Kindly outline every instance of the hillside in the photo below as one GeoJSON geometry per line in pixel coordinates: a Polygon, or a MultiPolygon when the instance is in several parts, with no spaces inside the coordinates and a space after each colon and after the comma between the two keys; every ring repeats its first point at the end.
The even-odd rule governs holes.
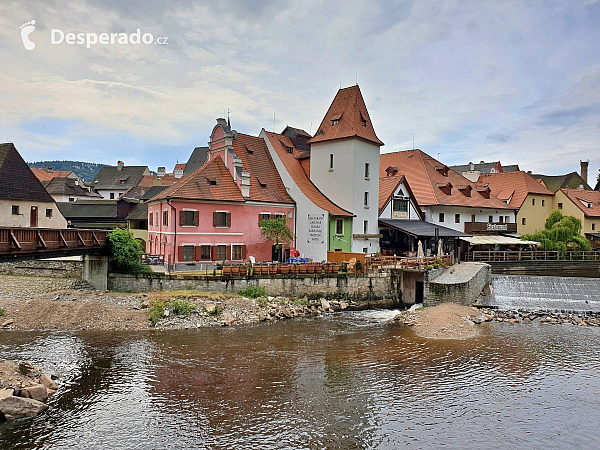
{"type": "Polygon", "coordinates": [[[73,171],[87,182],[92,182],[96,175],[106,164],[102,164],[76,161],[65,161],[67,160],[60,161],[54,160],[52,161],[43,161],[28,163],[29,166],[35,168],[43,168],[50,167],[54,170],[59,171],[73,171]]]}

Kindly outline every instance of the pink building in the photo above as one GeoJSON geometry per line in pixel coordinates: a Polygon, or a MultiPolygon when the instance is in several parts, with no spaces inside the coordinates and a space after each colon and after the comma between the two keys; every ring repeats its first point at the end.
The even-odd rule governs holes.
{"type": "Polygon", "coordinates": [[[271,261],[274,256],[273,243],[264,241],[260,235],[259,220],[263,218],[285,217],[291,230],[295,233],[295,204],[283,185],[263,139],[239,133],[232,129],[224,119],[219,119],[212,132],[207,159],[201,167],[154,197],[148,202],[148,253],[164,255],[170,263],[225,261],[246,261],[252,255],[256,261],[271,261]]]}

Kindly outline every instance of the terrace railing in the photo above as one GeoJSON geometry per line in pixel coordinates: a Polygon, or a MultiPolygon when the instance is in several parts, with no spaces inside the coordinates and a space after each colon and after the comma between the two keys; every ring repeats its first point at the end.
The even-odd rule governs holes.
{"type": "Polygon", "coordinates": [[[532,251],[495,251],[492,250],[488,251],[474,251],[470,252],[465,255],[468,261],[492,262],[529,261],[589,261],[600,260],[600,251],[540,251],[536,250],[532,251]]]}
{"type": "Polygon", "coordinates": [[[440,258],[438,257],[424,257],[420,258],[416,257],[388,256],[367,256],[365,259],[366,269],[368,272],[372,272],[384,270],[397,269],[412,271],[425,271],[437,266],[449,266],[455,263],[453,255],[445,255],[440,258]]]}
{"type": "Polygon", "coordinates": [[[110,231],[104,230],[74,229],[58,229],[15,227],[0,227],[0,256],[10,256],[38,254],[77,250],[93,250],[104,249],[107,245],[107,235],[110,231]]]}

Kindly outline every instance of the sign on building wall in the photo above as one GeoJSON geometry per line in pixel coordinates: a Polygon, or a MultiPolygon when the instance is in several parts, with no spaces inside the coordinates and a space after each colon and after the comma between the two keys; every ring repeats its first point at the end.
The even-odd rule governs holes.
{"type": "Polygon", "coordinates": [[[308,214],[308,232],[307,241],[308,243],[317,244],[324,243],[324,230],[325,214],[308,214]]]}
{"type": "Polygon", "coordinates": [[[488,223],[487,226],[487,230],[490,231],[507,231],[508,227],[507,224],[496,224],[488,223]]]}

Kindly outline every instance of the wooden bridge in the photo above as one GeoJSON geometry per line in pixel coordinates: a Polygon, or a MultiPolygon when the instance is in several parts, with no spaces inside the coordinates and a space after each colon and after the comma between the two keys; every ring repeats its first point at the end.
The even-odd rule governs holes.
{"type": "Polygon", "coordinates": [[[107,252],[107,236],[109,230],[28,228],[22,227],[0,227],[0,260],[31,259],[46,257],[103,254],[107,252]]]}

